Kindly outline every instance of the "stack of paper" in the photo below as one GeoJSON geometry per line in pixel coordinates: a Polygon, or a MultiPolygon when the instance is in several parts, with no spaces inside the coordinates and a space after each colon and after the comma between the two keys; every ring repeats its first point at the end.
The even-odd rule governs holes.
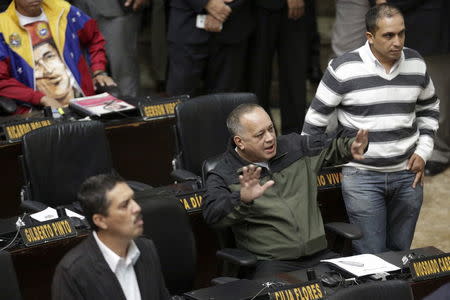
{"type": "Polygon", "coordinates": [[[320,261],[322,262],[326,262],[336,266],[352,274],[357,277],[369,275],[384,272],[389,272],[399,270],[398,267],[382,259],[375,255],[371,254],[363,254],[359,255],[325,260],[320,261]]]}

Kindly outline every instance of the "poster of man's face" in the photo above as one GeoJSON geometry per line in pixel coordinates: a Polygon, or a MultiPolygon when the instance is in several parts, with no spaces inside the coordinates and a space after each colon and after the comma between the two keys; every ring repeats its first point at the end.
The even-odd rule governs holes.
{"type": "Polygon", "coordinates": [[[37,89],[46,95],[59,101],[66,105],[68,104],[70,99],[74,97],[73,89],[71,83],[66,67],[59,54],[53,42],[44,42],[37,45],[33,48],[35,64],[35,69],[34,69],[36,81],[37,89]]]}

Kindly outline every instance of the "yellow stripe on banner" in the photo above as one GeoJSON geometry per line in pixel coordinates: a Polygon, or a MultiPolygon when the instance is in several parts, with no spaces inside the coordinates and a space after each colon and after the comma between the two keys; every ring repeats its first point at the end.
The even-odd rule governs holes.
{"type": "Polygon", "coordinates": [[[49,21],[49,24],[53,39],[57,47],[59,54],[63,59],[63,54],[65,42],[65,38],[67,26],[67,16],[70,10],[70,4],[64,1],[56,0],[43,0],[43,8],[46,15],[49,21]]]}
{"type": "Polygon", "coordinates": [[[4,36],[5,41],[11,49],[15,52],[25,60],[30,67],[34,66],[32,50],[32,43],[27,31],[19,25],[19,21],[15,10],[14,1],[8,8],[4,13],[0,14],[0,29],[4,36]]]}

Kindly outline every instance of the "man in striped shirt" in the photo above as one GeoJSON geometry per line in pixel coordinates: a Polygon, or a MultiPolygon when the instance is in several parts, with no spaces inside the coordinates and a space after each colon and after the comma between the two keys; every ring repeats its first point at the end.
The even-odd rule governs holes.
{"type": "Polygon", "coordinates": [[[397,8],[388,4],[383,4],[370,9],[366,15],[367,41],[365,45],[331,61],[306,116],[302,134],[316,135],[325,131],[331,118],[337,114],[338,123],[343,135],[348,136],[354,135],[359,128],[368,129],[370,145],[363,161],[351,161],[343,167],[342,191],[350,221],[361,226],[365,237],[354,243],[354,250],[359,253],[375,253],[391,250],[404,250],[410,247],[423,198],[423,179],[425,162],[431,155],[433,148],[433,136],[438,127],[439,104],[432,81],[427,73],[425,62],[416,51],[404,47],[405,29],[403,16],[397,8]]]}

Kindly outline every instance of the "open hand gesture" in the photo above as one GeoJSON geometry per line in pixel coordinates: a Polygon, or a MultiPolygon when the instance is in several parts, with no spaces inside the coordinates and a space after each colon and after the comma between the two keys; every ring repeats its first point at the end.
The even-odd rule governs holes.
{"type": "Polygon", "coordinates": [[[240,182],[241,186],[240,195],[241,201],[245,203],[249,203],[263,195],[264,192],[276,182],[272,180],[267,181],[264,185],[260,185],[261,167],[257,167],[254,165],[250,165],[243,168],[243,173],[239,177],[240,182]]]}

